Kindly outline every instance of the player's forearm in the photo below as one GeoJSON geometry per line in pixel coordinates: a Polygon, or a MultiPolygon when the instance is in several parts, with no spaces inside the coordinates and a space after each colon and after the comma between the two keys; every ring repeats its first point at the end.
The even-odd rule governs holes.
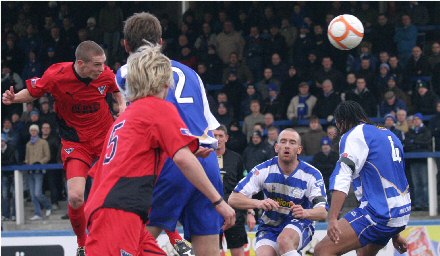
{"type": "Polygon", "coordinates": [[[197,159],[189,149],[187,146],[177,151],[173,158],[173,160],[180,169],[185,176],[190,182],[212,202],[215,202],[221,198],[221,196],[211,183],[199,161],[197,159]]]}
{"type": "Polygon", "coordinates": [[[327,210],[322,206],[318,206],[318,207],[311,209],[308,210],[308,215],[307,219],[309,219],[315,221],[325,220],[327,217],[327,210]]]}
{"type": "Polygon", "coordinates": [[[121,113],[125,110],[126,106],[126,102],[125,98],[121,92],[116,92],[114,93],[113,94],[113,95],[119,106],[120,112],[121,113]]]}
{"type": "Polygon", "coordinates": [[[259,200],[249,198],[244,195],[240,193],[235,192],[231,192],[233,193],[229,196],[228,203],[230,205],[234,208],[239,209],[243,209],[243,210],[247,209],[251,209],[258,208],[257,205],[258,207],[257,201],[259,200]]]}
{"type": "Polygon", "coordinates": [[[13,103],[25,103],[30,102],[36,99],[37,98],[32,97],[28,90],[26,89],[24,89],[17,93],[16,93],[14,98],[13,103]]]}
{"type": "Polygon", "coordinates": [[[343,192],[337,190],[333,190],[332,196],[331,205],[328,216],[328,221],[333,220],[337,220],[338,218],[343,205],[346,199],[347,194],[346,194],[343,192]]]}

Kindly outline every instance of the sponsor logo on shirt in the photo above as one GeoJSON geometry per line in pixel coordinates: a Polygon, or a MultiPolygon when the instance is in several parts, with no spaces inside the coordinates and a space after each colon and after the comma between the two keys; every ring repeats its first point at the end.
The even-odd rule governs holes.
{"type": "Polygon", "coordinates": [[[105,85],[101,86],[98,87],[99,92],[103,95],[105,92],[107,86],[105,85]]]}
{"type": "Polygon", "coordinates": [[[126,250],[121,249],[120,252],[121,254],[119,255],[124,256],[134,256],[132,254],[125,251],[126,250]]]}
{"type": "Polygon", "coordinates": [[[315,183],[315,186],[318,187],[324,186],[324,182],[321,178],[319,181],[318,179],[315,183]]]}
{"type": "Polygon", "coordinates": [[[100,107],[100,103],[98,102],[93,102],[95,103],[87,104],[76,104],[72,106],[72,111],[73,113],[82,114],[94,113],[99,111],[100,107]]]}
{"type": "Polygon", "coordinates": [[[67,148],[65,149],[64,149],[67,154],[69,154],[73,152],[74,150],[74,148],[67,148]]]}

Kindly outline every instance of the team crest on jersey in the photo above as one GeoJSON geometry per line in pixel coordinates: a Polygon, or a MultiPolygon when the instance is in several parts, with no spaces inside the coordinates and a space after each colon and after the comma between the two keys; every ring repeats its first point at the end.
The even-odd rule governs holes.
{"type": "Polygon", "coordinates": [[[344,153],[340,156],[344,158],[349,158],[349,154],[345,152],[346,153],[344,153]]]}
{"type": "Polygon", "coordinates": [[[65,149],[64,149],[67,154],[69,154],[73,152],[74,150],[74,148],[67,148],[65,149]]]}
{"type": "Polygon", "coordinates": [[[301,198],[302,192],[300,189],[296,188],[292,188],[290,192],[290,193],[292,196],[293,197],[297,198],[301,198]]]}
{"type": "Polygon", "coordinates": [[[37,83],[37,81],[41,78],[32,78],[31,80],[31,84],[32,88],[35,88],[37,83]]]}
{"type": "Polygon", "coordinates": [[[180,128],[180,130],[182,134],[182,135],[189,136],[193,136],[191,132],[190,133],[189,129],[185,128],[180,128]]]}
{"type": "Polygon", "coordinates": [[[98,87],[99,92],[103,95],[107,86],[105,85],[101,86],[98,87]]]}
{"type": "Polygon", "coordinates": [[[133,254],[129,253],[122,249],[120,251],[121,254],[119,255],[124,256],[133,256],[133,254]]]}
{"type": "Polygon", "coordinates": [[[321,187],[324,186],[324,182],[321,178],[319,181],[318,179],[315,183],[316,188],[317,187],[321,187]]]}

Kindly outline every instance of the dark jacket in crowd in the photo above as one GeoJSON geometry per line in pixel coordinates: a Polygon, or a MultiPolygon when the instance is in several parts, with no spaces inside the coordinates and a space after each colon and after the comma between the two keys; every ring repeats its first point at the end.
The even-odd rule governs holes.
{"type": "Polygon", "coordinates": [[[241,129],[240,127],[238,131],[230,131],[228,132],[229,136],[228,142],[226,144],[227,148],[240,154],[242,154],[245,148],[246,148],[247,142],[246,136],[242,133],[241,129]]]}
{"type": "Polygon", "coordinates": [[[222,177],[224,188],[224,198],[226,202],[230,195],[240,180],[244,177],[243,173],[244,169],[242,157],[237,153],[231,150],[226,149],[225,153],[223,156],[223,168],[220,170],[222,177]]]}
{"type": "Polygon", "coordinates": [[[269,144],[263,141],[260,143],[256,145],[252,143],[252,140],[245,149],[243,153],[243,157],[244,165],[245,168],[248,172],[257,165],[273,157],[274,156],[271,149],[269,144]]]}
{"type": "Polygon", "coordinates": [[[365,88],[362,92],[358,93],[356,89],[351,91],[352,92],[347,93],[346,98],[346,100],[352,100],[357,102],[362,106],[366,113],[368,117],[375,117],[377,114],[377,109],[375,96],[373,94],[368,88],[365,88]]]}
{"type": "Polygon", "coordinates": [[[423,125],[422,127],[410,129],[405,135],[404,146],[405,146],[404,150],[407,152],[425,152],[432,151],[432,139],[431,132],[429,128],[423,125]]]}
{"type": "Polygon", "coordinates": [[[335,167],[336,163],[339,159],[339,154],[333,151],[332,151],[327,155],[321,151],[316,154],[315,154],[313,158],[312,165],[316,167],[321,173],[324,179],[325,185],[328,190],[329,188],[329,179],[335,167]]]}
{"type": "Polygon", "coordinates": [[[431,128],[431,133],[435,140],[435,151],[440,151],[440,112],[437,112],[436,115],[433,116],[429,122],[430,130],[431,128]]]}
{"type": "Polygon", "coordinates": [[[423,96],[422,96],[417,92],[413,94],[414,96],[412,101],[414,109],[413,113],[414,112],[419,112],[425,115],[430,115],[435,114],[436,110],[436,103],[438,99],[438,96],[430,90],[423,96]]]}
{"type": "Polygon", "coordinates": [[[334,111],[341,100],[339,94],[337,94],[334,90],[332,93],[326,96],[322,93],[318,96],[318,99],[316,104],[313,110],[314,115],[318,116],[320,118],[324,118],[326,119],[329,115],[333,115],[334,111]]]}

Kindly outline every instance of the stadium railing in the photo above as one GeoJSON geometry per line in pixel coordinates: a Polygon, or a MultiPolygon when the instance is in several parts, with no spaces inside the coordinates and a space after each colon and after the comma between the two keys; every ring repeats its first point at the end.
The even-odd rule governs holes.
{"type": "MultiPolygon", "coordinates": [[[[25,223],[23,189],[23,172],[31,170],[46,170],[63,169],[63,164],[40,164],[38,165],[16,165],[2,166],[0,171],[13,171],[14,173],[15,196],[16,218],[16,224],[20,225],[25,223]]],[[[437,177],[438,167],[435,160],[436,158],[440,158],[440,152],[412,152],[410,153],[405,153],[405,159],[426,158],[428,166],[428,180],[429,202],[429,216],[435,216],[438,214],[437,195],[437,177]]],[[[300,156],[300,159],[308,162],[312,162],[313,156],[300,156]]]]}

